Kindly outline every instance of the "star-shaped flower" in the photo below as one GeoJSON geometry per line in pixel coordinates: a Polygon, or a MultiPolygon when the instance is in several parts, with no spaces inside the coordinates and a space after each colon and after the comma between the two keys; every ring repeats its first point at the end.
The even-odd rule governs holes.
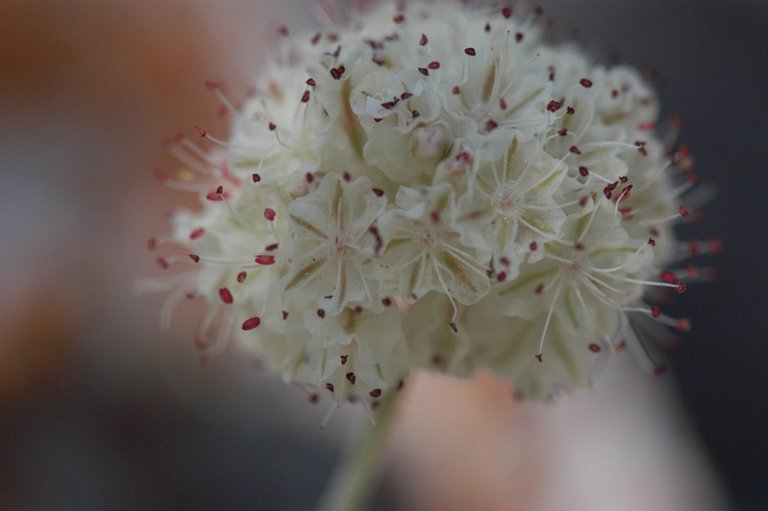
{"type": "Polygon", "coordinates": [[[408,303],[412,303],[432,289],[447,294],[450,299],[466,305],[476,302],[486,294],[490,287],[487,271],[490,254],[462,244],[460,234],[455,225],[456,214],[452,189],[449,185],[438,185],[430,188],[417,189],[401,187],[396,197],[397,209],[390,210],[381,217],[380,230],[386,244],[382,264],[387,274],[396,280],[393,290],[408,303]]]}
{"type": "Polygon", "coordinates": [[[360,177],[350,182],[335,174],[327,174],[316,191],[291,203],[287,213],[292,238],[288,250],[289,269],[283,280],[283,287],[286,298],[296,307],[301,307],[312,301],[316,301],[331,315],[338,313],[351,303],[358,302],[369,303],[372,298],[363,267],[376,252],[378,241],[371,228],[385,208],[386,200],[374,193],[367,177],[360,177]]]}

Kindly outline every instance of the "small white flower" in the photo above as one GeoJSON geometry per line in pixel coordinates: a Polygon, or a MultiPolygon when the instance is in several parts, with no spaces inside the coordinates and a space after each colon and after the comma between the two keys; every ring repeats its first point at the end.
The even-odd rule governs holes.
{"type": "Polygon", "coordinates": [[[447,185],[440,185],[430,188],[416,189],[401,187],[396,198],[396,208],[388,211],[381,217],[380,230],[386,244],[382,264],[388,271],[384,278],[387,282],[392,276],[397,282],[396,293],[408,303],[412,303],[431,290],[437,290],[462,304],[470,304],[477,301],[488,292],[490,285],[487,273],[488,254],[462,244],[456,225],[456,214],[452,189],[447,185]]]}
{"type": "Polygon", "coordinates": [[[330,314],[337,314],[351,302],[371,303],[372,295],[368,287],[365,266],[375,254],[377,240],[370,230],[385,207],[385,200],[373,193],[369,179],[361,176],[349,184],[337,175],[330,174],[324,177],[318,189],[307,196],[294,200],[288,208],[288,221],[291,229],[289,268],[283,279],[283,291],[287,300],[297,307],[303,307],[310,301],[316,301],[323,304],[330,314]]]}

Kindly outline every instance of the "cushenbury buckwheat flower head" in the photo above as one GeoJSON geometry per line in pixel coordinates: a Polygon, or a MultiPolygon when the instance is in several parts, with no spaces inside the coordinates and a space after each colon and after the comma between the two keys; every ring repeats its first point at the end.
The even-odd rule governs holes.
{"type": "MultiPolygon", "coordinates": [[[[354,398],[373,403],[396,389],[411,371],[424,368],[464,377],[483,367],[511,380],[521,397],[546,400],[558,391],[589,387],[595,370],[611,350],[644,344],[633,333],[632,324],[664,325],[686,331],[688,322],[670,318],[648,302],[649,292],[663,288],[683,292],[685,272],[670,269],[691,246],[675,240],[672,224],[689,215],[681,197],[693,184],[685,176],[686,150],[673,153],[656,133],[657,103],[654,92],[633,68],[597,66],[576,47],[544,44],[533,11],[512,14],[510,9],[472,8],[459,3],[410,2],[400,6],[382,2],[373,10],[356,12],[353,19],[331,32],[285,37],[279,58],[265,66],[252,96],[235,109],[213,83],[209,84],[231,113],[232,134],[226,143],[197,128],[214,149],[208,150],[181,136],[171,143],[172,151],[198,179],[181,181],[162,176],[169,185],[201,194],[202,211],[174,214],[172,240],[190,255],[159,257],[162,267],[183,259],[195,268],[154,284],[156,288],[175,287],[167,306],[186,294],[203,297],[211,306],[200,327],[198,343],[205,353],[218,350],[229,337],[283,375],[286,381],[329,391],[337,401],[354,398]]],[[[698,251],[716,249],[715,243],[698,243],[698,251]]]]}

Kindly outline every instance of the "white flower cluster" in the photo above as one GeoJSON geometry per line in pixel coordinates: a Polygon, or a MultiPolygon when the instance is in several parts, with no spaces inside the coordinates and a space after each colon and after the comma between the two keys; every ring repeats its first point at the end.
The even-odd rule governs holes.
{"type": "Polygon", "coordinates": [[[221,337],[231,334],[289,381],[332,391],[337,400],[356,398],[372,402],[399,385],[410,371],[423,367],[462,377],[484,367],[510,379],[522,397],[545,399],[560,389],[589,387],[593,370],[607,354],[633,335],[627,327],[630,314],[686,329],[642,300],[648,286],[684,289],[678,273],[664,270],[681,249],[670,227],[687,213],[678,199],[688,186],[672,178],[678,168],[655,133],[657,106],[653,91],[632,68],[596,66],[576,48],[543,44],[533,11],[516,18],[506,9],[482,11],[453,3],[410,2],[407,7],[381,6],[335,32],[288,38],[280,58],[265,68],[254,94],[233,116],[232,138],[217,151],[204,151],[186,139],[176,140],[178,154],[188,166],[208,175],[201,213],[179,212],[174,219],[173,241],[187,246],[197,267],[181,288],[206,297],[212,308],[201,330],[201,348],[217,344],[205,339],[212,324],[220,324],[221,337]]]}

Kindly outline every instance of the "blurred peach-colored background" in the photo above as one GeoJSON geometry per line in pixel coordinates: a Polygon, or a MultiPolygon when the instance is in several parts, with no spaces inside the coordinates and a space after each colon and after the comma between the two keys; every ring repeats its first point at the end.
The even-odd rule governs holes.
{"type": "MultiPolygon", "coordinates": [[[[103,509],[312,509],[363,413],[348,407],[338,411],[325,431],[317,428],[331,402],[310,406],[303,390],[285,386],[230,350],[201,369],[191,338],[195,329],[194,308],[181,309],[170,332],[157,328],[163,296],[136,296],[131,289],[136,278],[161,275],[146,247],[146,240],[165,231],[164,211],[195,200],[154,183],[153,170],[176,165],[161,147],[163,138],[199,124],[224,136],[227,122],[218,116],[216,99],[202,87],[205,79],[223,79],[231,96],[240,97],[277,38],[277,23],[286,22],[293,33],[309,25],[315,3],[302,1],[221,0],[117,1],[91,0],[5,0],[0,6],[0,307],[0,457],[0,510],[103,509]]],[[[628,357],[611,363],[595,392],[552,406],[514,403],[510,386],[484,375],[469,383],[419,375],[408,384],[373,509],[510,510],[726,510],[719,479],[683,413],[672,380],[649,380],[628,357]]],[[[589,1],[586,8],[607,17],[609,2],[589,1]]],[[[577,14],[564,6],[563,17],[577,14]]]]}

